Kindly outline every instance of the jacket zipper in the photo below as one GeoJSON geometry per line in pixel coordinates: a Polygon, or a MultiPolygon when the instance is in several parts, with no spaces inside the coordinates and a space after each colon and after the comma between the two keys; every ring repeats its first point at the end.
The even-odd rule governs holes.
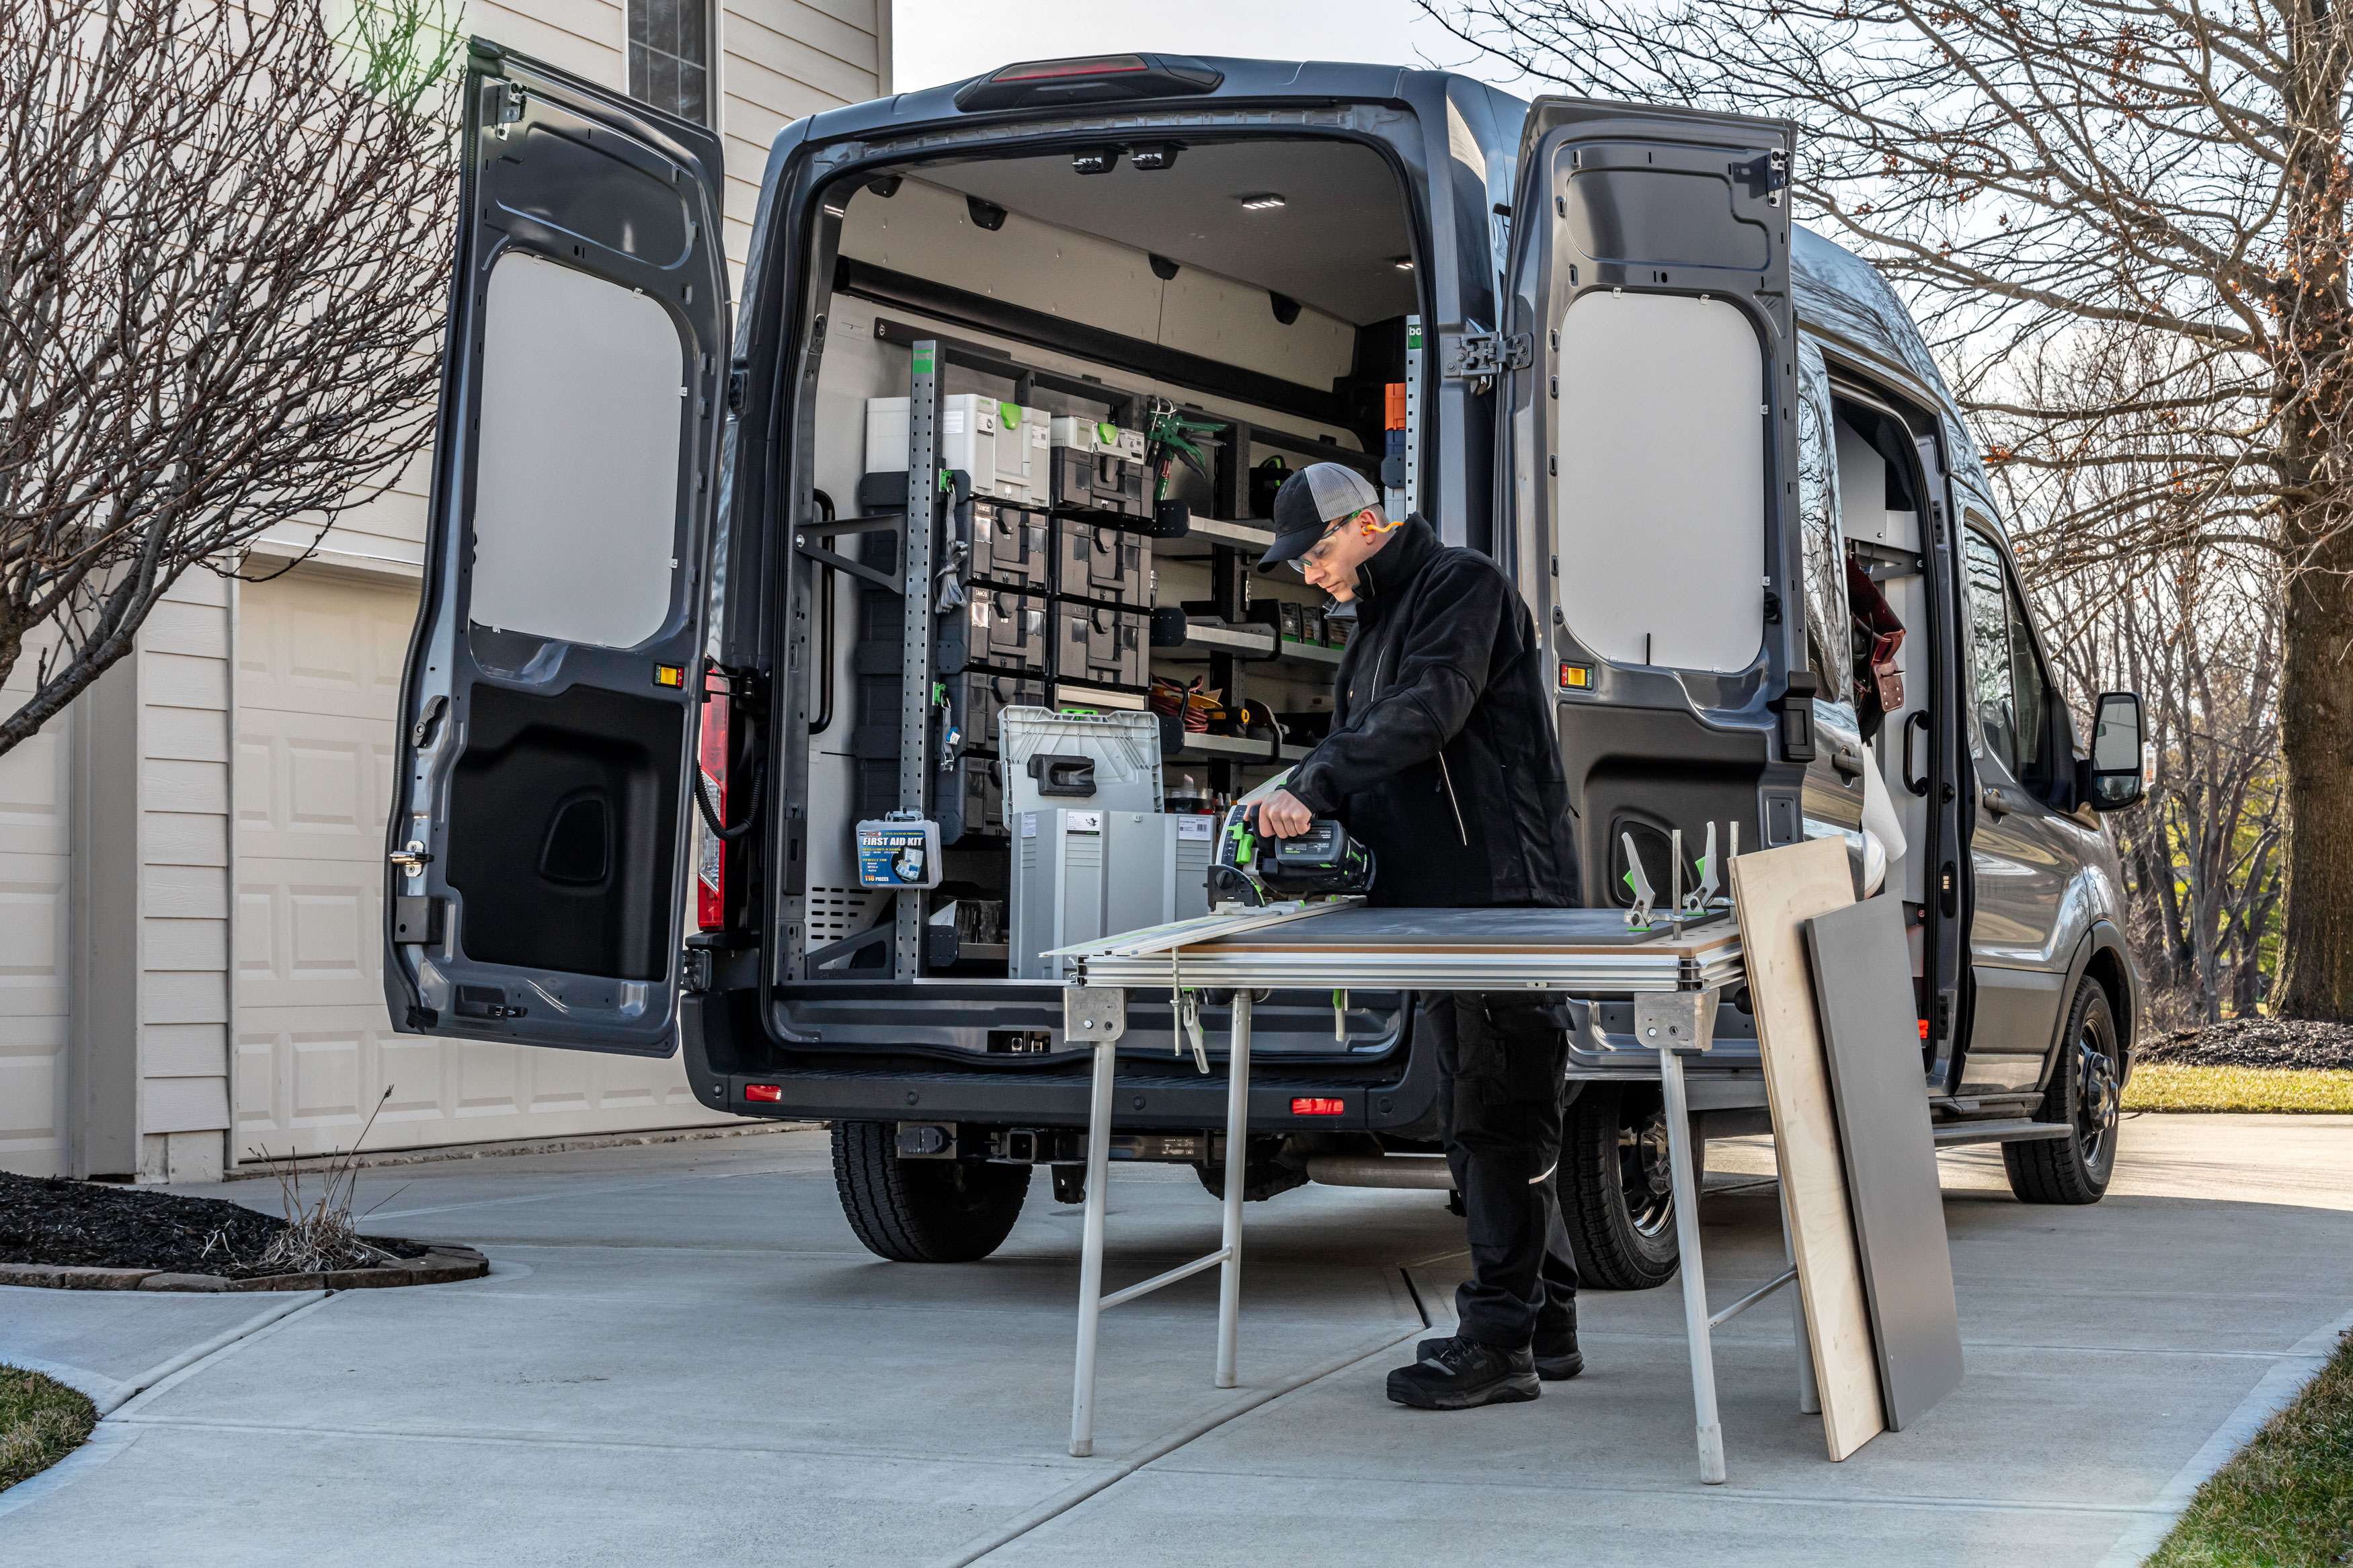
{"type": "Polygon", "coordinates": [[[1457,821],[1459,837],[1463,847],[1467,847],[1467,831],[1460,809],[1459,802],[1451,781],[1451,772],[1441,751],[1438,757],[1441,770],[1441,777],[1457,821]]]}

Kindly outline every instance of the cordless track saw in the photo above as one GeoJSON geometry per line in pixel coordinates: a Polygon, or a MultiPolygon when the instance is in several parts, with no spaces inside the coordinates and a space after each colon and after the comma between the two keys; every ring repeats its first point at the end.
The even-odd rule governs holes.
{"type": "Polygon", "coordinates": [[[1315,818],[1305,833],[1284,840],[1264,837],[1258,828],[1259,800],[1247,799],[1229,808],[1222,821],[1213,863],[1208,873],[1208,893],[1211,905],[1238,904],[1248,909],[1302,897],[1363,894],[1372,888],[1377,869],[1372,850],[1353,839],[1339,821],[1315,818]]]}

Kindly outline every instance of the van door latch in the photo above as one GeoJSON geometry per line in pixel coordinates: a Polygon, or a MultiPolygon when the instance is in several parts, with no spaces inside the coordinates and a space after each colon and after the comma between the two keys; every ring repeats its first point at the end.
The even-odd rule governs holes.
{"type": "Polygon", "coordinates": [[[406,877],[415,878],[422,875],[424,867],[435,858],[419,840],[411,839],[402,850],[392,852],[388,855],[388,861],[406,877]]]}
{"type": "Polygon", "coordinates": [[[1484,393],[1501,372],[1526,367],[1533,360],[1533,334],[1524,333],[1506,336],[1486,330],[1474,321],[1466,321],[1466,331],[1460,333],[1441,336],[1441,372],[1444,378],[1474,380],[1482,384],[1478,390],[1484,393]]]}

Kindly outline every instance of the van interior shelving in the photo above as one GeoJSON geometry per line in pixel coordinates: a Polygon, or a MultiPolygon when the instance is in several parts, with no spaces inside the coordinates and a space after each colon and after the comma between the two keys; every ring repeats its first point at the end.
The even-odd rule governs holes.
{"type": "Polygon", "coordinates": [[[787,927],[801,935],[777,973],[786,985],[888,979],[997,980],[1018,971],[1006,943],[1018,824],[1008,819],[997,717],[1007,707],[1095,713],[1149,712],[1155,679],[1216,698],[1210,730],[1161,715],[1161,792],[1167,812],[1208,814],[1303,757],[1328,722],[1346,622],[1293,573],[1257,574],[1272,489],[1282,475],[1314,460],[1345,462],[1383,486],[1398,516],[1416,504],[1421,449],[1420,294],[1397,173],[1370,147],[1329,138],[1195,143],[1084,174],[1070,151],[864,174],[828,198],[830,291],[806,469],[816,499],[795,544],[813,598],[796,624],[809,643],[791,663],[801,736],[786,736],[787,789],[807,802],[806,860],[786,874],[787,927]],[[1106,510],[1087,493],[1046,484],[1008,491],[948,461],[965,418],[996,418],[996,440],[1011,443],[1023,418],[1142,432],[1156,405],[1202,426],[1205,474],[1178,462],[1106,510]],[[903,808],[940,823],[944,879],[923,894],[860,886],[854,827],[903,808]],[[911,607],[898,587],[907,573],[908,475],[926,454],[951,476],[930,548],[929,581],[957,587],[911,607]],[[1090,549],[1113,566],[1091,579],[1082,562],[1090,549]]]}

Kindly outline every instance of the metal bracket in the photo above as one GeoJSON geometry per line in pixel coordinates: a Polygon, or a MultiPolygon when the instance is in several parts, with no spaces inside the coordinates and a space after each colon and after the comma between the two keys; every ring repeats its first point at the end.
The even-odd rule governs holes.
{"type": "Polygon", "coordinates": [[[1781,200],[1780,194],[1789,184],[1789,155],[1787,148],[1775,148],[1760,157],[1736,167],[1736,173],[1749,184],[1752,194],[1764,195],[1769,205],[1778,207],[1781,200]]]}
{"type": "Polygon", "coordinates": [[[1448,379],[1466,379],[1490,383],[1504,371],[1525,368],[1533,359],[1533,334],[1516,334],[1506,337],[1468,321],[1465,332],[1446,335],[1442,340],[1441,374],[1448,379]]]}
{"type": "Polygon", "coordinates": [[[1720,994],[1720,986],[1702,990],[1637,994],[1634,999],[1634,1034],[1639,1043],[1645,1047],[1687,1054],[1708,1052],[1712,1047],[1714,1023],[1720,994]]]}
{"type": "Polygon", "coordinates": [[[1126,991],[1122,987],[1073,985],[1064,991],[1066,1046],[1075,1046],[1084,1042],[1116,1041],[1124,1035],[1126,991]]]}

